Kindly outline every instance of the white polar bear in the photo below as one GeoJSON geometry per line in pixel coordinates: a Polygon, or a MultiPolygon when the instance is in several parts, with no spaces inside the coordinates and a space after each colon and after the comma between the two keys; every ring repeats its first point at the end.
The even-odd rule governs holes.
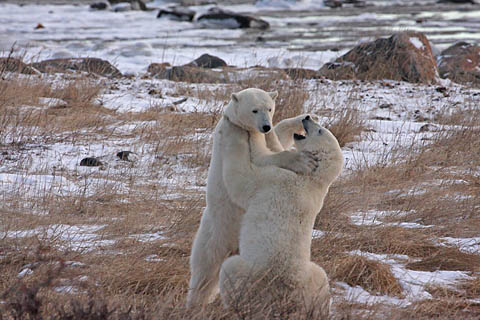
{"type": "MultiPolygon", "coordinates": [[[[191,275],[187,300],[187,307],[202,306],[214,299],[218,292],[218,279],[221,265],[227,257],[237,252],[241,221],[244,211],[241,207],[233,203],[227,193],[224,185],[222,173],[223,156],[221,150],[223,119],[221,119],[215,128],[211,161],[207,181],[206,207],[201,218],[200,226],[195,237],[190,258],[190,267],[191,275]]],[[[298,121],[293,122],[286,120],[279,123],[280,127],[272,131],[272,119],[275,109],[274,100],[277,96],[277,92],[268,92],[258,89],[251,88],[233,94],[231,99],[224,112],[232,122],[248,132],[251,138],[252,160],[258,166],[272,165],[299,173],[311,172],[315,165],[310,155],[285,151],[277,137],[276,132],[283,136],[283,132],[292,132],[299,129],[298,121]]]]}
{"type": "Polygon", "coordinates": [[[297,151],[309,151],[317,157],[317,167],[311,174],[301,175],[273,166],[259,167],[250,161],[250,147],[246,138],[250,134],[225,119],[223,126],[223,175],[228,193],[237,205],[246,209],[242,222],[239,247],[240,254],[228,258],[222,265],[220,273],[220,294],[225,305],[236,309],[247,303],[249,312],[260,312],[264,318],[269,316],[268,312],[283,312],[288,303],[306,308],[315,318],[328,316],[330,303],[328,278],[323,269],[310,260],[311,240],[314,221],[322,206],[330,185],[340,174],[344,162],[342,153],[337,140],[331,132],[315,123],[308,115],[302,121],[307,136],[293,134],[297,151]]]}

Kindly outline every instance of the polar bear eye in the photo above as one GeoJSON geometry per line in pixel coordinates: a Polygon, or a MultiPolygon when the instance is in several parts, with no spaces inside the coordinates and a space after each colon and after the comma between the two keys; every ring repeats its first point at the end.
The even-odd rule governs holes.
{"type": "Polygon", "coordinates": [[[323,134],[322,129],[319,129],[318,134],[321,135],[323,134]]]}
{"type": "Polygon", "coordinates": [[[271,107],[269,110],[268,108],[268,112],[272,112],[272,111],[271,107]]]}
{"type": "Polygon", "coordinates": [[[258,113],[258,110],[253,110],[252,112],[254,113],[258,113]]]}

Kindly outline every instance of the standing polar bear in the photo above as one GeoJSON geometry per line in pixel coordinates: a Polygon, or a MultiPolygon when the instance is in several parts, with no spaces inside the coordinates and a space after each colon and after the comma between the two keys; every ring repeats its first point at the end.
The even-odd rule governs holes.
{"type": "Polygon", "coordinates": [[[303,305],[316,318],[324,318],[329,314],[330,298],[329,287],[327,275],[321,267],[310,261],[311,237],[315,219],[321,208],[330,185],[340,174],[344,162],[342,153],[337,140],[332,133],[311,120],[310,116],[304,116],[302,122],[307,136],[294,134],[293,138],[298,152],[311,152],[317,158],[317,168],[310,174],[301,176],[291,171],[273,166],[259,167],[250,161],[249,133],[224,119],[223,128],[223,175],[227,192],[237,205],[246,210],[241,226],[239,247],[240,253],[227,259],[222,265],[220,273],[220,294],[225,305],[238,307],[248,303],[248,310],[255,313],[259,312],[267,317],[291,307],[290,303],[298,307],[303,305]]]}
{"type": "MultiPolygon", "coordinates": [[[[222,118],[217,125],[214,132],[213,147],[207,182],[206,206],[201,219],[200,226],[195,237],[190,258],[190,267],[191,275],[187,300],[187,307],[202,306],[213,300],[218,292],[218,285],[219,273],[221,265],[226,258],[238,251],[238,245],[241,222],[244,211],[242,207],[232,202],[225,189],[223,175],[223,155],[221,144],[224,119],[222,118]]],[[[250,135],[252,149],[251,154],[253,163],[260,167],[268,165],[283,168],[300,174],[310,172],[316,166],[310,154],[285,151],[277,137],[278,133],[285,143],[289,144],[284,137],[298,130],[298,121],[286,120],[281,122],[272,131],[272,118],[275,111],[275,100],[278,92],[268,92],[258,89],[251,88],[232,94],[231,100],[223,113],[234,123],[250,135]]],[[[247,135],[241,134],[247,144],[247,135]]]]}

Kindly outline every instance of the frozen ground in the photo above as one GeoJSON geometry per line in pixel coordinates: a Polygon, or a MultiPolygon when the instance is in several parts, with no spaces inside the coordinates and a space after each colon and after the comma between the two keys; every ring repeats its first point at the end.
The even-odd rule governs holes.
{"type": "MultiPolygon", "coordinates": [[[[435,90],[435,86],[416,85],[392,81],[366,82],[344,81],[340,82],[311,80],[305,85],[310,97],[304,107],[309,112],[323,116],[326,111],[340,112],[336,106],[345,106],[354,103],[369,129],[358,142],[350,143],[343,148],[347,166],[343,174],[347,175],[357,168],[385,161],[394,154],[392,147],[406,146],[415,143],[419,144],[437,131],[446,128],[438,124],[431,125],[431,129],[424,132],[419,128],[430,123],[440,109],[456,111],[466,105],[471,106],[480,100],[480,90],[468,88],[448,82],[443,83],[448,87],[448,98],[435,90]]],[[[13,194],[21,192],[27,202],[31,201],[30,211],[38,215],[49,214],[34,209],[34,204],[45,191],[60,196],[79,195],[88,197],[111,186],[117,196],[135,192],[137,186],[147,182],[155,158],[153,148],[134,138],[126,139],[113,136],[84,144],[53,143],[46,146],[32,145],[13,154],[13,161],[0,161],[0,198],[7,199],[13,194]],[[83,167],[79,166],[79,160],[86,156],[98,156],[105,164],[102,169],[83,167]],[[131,163],[120,161],[114,155],[120,150],[131,150],[137,152],[137,159],[131,163]],[[126,174],[137,179],[134,184],[115,178],[126,174]],[[48,172],[58,172],[57,176],[48,172]]],[[[404,266],[409,257],[397,255],[377,255],[365,252],[351,252],[390,264],[395,276],[399,278],[405,293],[403,298],[373,295],[359,287],[351,287],[344,283],[337,283],[335,293],[351,302],[369,305],[379,303],[405,307],[417,300],[431,298],[426,286],[435,284],[449,287],[471,276],[463,271],[411,271],[404,266]]],[[[178,84],[164,80],[138,79],[115,80],[115,87],[102,94],[99,98],[106,107],[114,109],[120,114],[145,112],[153,108],[165,108],[174,101],[188,98],[179,107],[182,113],[207,112],[213,106],[206,101],[186,95],[178,95],[178,84]],[[152,98],[147,92],[152,88],[162,88],[162,98],[152,98]]],[[[75,225],[55,224],[24,230],[0,229],[0,238],[37,237],[55,242],[62,249],[78,250],[83,252],[96,251],[122,240],[117,237],[103,237],[101,231],[105,225],[75,225]]],[[[191,169],[178,164],[178,159],[172,159],[171,166],[158,169],[156,183],[159,188],[164,188],[164,200],[175,199],[177,191],[169,190],[182,180],[184,191],[205,192],[204,176],[192,178],[191,169]]],[[[372,210],[353,214],[350,218],[353,224],[360,226],[385,225],[421,229],[433,226],[409,222],[384,222],[392,216],[398,217],[405,213],[372,210]]],[[[438,240],[438,244],[458,247],[465,252],[478,252],[479,238],[456,238],[446,237],[438,240]]],[[[130,239],[146,243],[164,238],[161,232],[130,234],[130,239]]],[[[107,128],[120,134],[151,125],[148,121],[107,128]]],[[[183,89],[201,87],[211,90],[218,90],[223,85],[193,84],[182,84],[183,89]]],[[[157,255],[147,256],[146,261],[163,262],[157,255]]],[[[317,239],[325,236],[321,230],[315,230],[312,236],[317,239]]],[[[30,270],[27,265],[18,276],[22,277],[30,270]]],[[[51,103],[52,99],[40,99],[44,103],[51,103]]],[[[205,138],[204,132],[198,131],[199,137],[205,138]]],[[[421,187],[411,192],[422,192],[421,187]]]]}
{"type": "MultiPolygon", "coordinates": [[[[371,6],[364,8],[345,7],[337,10],[325,8],[320,0],[315,0],[292,6],[281,6],[283,2],[264,1],[262,5],[226,5],[227,9],[257,16],[269,22],[271,27],[268,31],[219,29],[206,29],[196,23],[179,22],[156,18],[157,10],[147,12],[141,11],[114,12],[110,11],[93,11],[83,2],[78,5],[43,5],[29,4],[22,6],[10,3],[0,3],[0,50],[6,54],[14,44],[19,54],[35,60],[51,58],[89,56],[106,59],[115,64],[125,73],[143,73],[151,62],[168,62],[175,65],[187,63],[206,52],[222,57],[228,64],[242,67],[255,65],[272,66],[301,66],[316,69],[360,42],[370,40],[380,36],[388,36],[397,31],[411,30],[424,32],[437,49],[442,49],[458,40],[479,41],[480,6],[462,5],[451,6],[438,4],[434,1],[367,1],[371,6]],[[45,28],[35,29],[39,23],[45,28]]],[[[148,4],[152,8],[168,7],[169,2],[158,0],[148,4]]],[[[199,12],[207,10],[209,6],[192,7],[199,12]]]]}

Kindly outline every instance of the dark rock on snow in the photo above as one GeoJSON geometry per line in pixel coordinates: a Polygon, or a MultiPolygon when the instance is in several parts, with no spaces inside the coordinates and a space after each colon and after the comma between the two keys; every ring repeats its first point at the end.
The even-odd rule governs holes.
{"type": "Polygon", "coordinates": [[[157,18],[161,18],[165,17],[171,19],[169,20],[183,21],[187,21],[192,22],[196,12],[187,8],[177,7],[173,7],[175,8],[167,9],[162,9],[158,12],[157,17],[157,18]]]}
{"type": "Polygon", "coordinates": [[[185,66],[194,66],[204,68],[218,68],[227,66],[227,63],[222,59],[218,57],[207,54],[204,54],[200,56],[200,57],[189,63],[185,66]]]}
{"type": "Polygon", "coordinates": [[[133,153],[134,152],[128,151],[121,151],[116,154],[116,155],[120,160],[129,161],[129,155],[133,153]]]}
{"type": "Polygon", "coordinates": [[[466,42],[459,42],[441,52],[437,59],[439,71],[441,77],[450,79],[455,82],[464,83],[471,83],[477,86],[480,86],[480,47],[466,42]]]}
{"type": "Polygon", "coordinates": [[[253,17],[235,13],[230,11],[223,10],[219,8],[211,8],[208,12],[204,14],[199,16],[196,20],[201,23],[205,23],[207,27],[218,28],[226,28],[231,29],[244,28],[269,29],[269,23],[261,19],[253,17]]]}
{"type": "Polygon", "coordinates": [[[55,59],[45,60],[37,63],[33,63],[32,66],[41,72],[46,73],[62,73],[74,71],[81,71],[95,74],[112,78],[117,77],[121,77],[122,75],[120,71],[108,62],[108,61],[96,58],[69,58],[65,59],[55,59]]]}
{"type": "Polygon", "coordinates": [[[364,7],[366,6],[366,2],[362,0],[324,0],[324,5],[331,8],[338,8],[343,6],[343,4],[353,4],[353,6],[358,7],[364,7]]]}
{"type": "Polygon", "coordinates": [[[92,3],[90,6],[91,9],[100,10],[107,10],[105,9],[109,8],[109,4],[105,2],[95,2],[97,3],[92,3]]]}
{"type": "Polygon", "coordinates": [[[438,73],[436,64],[429,41],[424,34],[416,32],[404,32],[392,35],[390,38],[381,38],[369,43],[360,44],[332,63],[325,64],[320,70],[321,75],[333,80],[346,79],[376,80],[387,79],[417,83],[435,83],[438,73]]]}
{"type": "Polygon", "coordinates": [[[96,158],[94,157],[89,157],[82,159],[80,162],[80,166],[101,166],[102,164],[102,162],[96,158]]]}

